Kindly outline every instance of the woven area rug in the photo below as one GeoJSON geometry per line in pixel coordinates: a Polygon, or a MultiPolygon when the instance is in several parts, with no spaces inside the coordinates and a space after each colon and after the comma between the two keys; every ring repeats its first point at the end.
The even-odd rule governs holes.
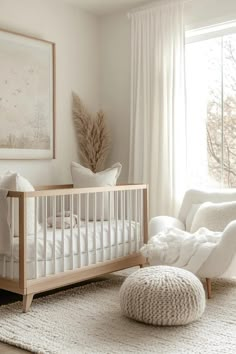
{"type": "Polygon", "coordinates": [[[23,303],[19,302],[0,307],[0,340],[36,353],[48,353],[67,354],[86,353],[90,354],[97,353],[152,353],[169,354],[193,353],[236,354],[236,281],[217,281],[213,283],[213,298],[207,301],[207,308],[202,318],[198,321],[187,326],[173,327],[155,327],[136,322],[123,317],[120,312],[119,301],[119,289],[125,277],[114,275],[112,279],[86,285],[34,300],[31,311],[26,314],[21,313],[23,303]]]}

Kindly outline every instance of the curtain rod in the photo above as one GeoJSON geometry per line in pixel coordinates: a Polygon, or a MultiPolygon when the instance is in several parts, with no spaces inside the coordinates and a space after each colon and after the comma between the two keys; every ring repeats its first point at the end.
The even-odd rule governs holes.
{"type": "MultiPolygon", "coordinates": [[[[149,3],[146,5],[145,5],[131,9],[127,14],[128,18],[134,13],[141,11],[143,11],[147,9],[151,9],[154,8],[159,5],[167,3],[166,2],[166,0],[160,0],[162,1],[157,1],[149,3]]],[[[192,0],[182,0],[183,3],[185,4],[194,1],[192,0]]],[[[171,0],[168,2],[172,3],[180,1],[179,2],[181,1],[181,0],[171,0]]]]}

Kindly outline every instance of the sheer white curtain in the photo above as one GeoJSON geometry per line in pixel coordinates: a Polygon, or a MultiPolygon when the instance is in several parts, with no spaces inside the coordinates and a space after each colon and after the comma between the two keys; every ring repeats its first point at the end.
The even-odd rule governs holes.
{"type": "Polygon", "coordinates": [[[150,216],[159,215],[175,215],[182,197],[185,183],[186,155],[186,133],[184,101],[184,36],[183,13],[183,1],[165,1],[145,9],[130,13],[131,23],[131,113],[130,140],[129,181],[148,183],[150,188],[150,216]]]}
{"type": "Polygon", "coordinates": [[[188,117],[187,122],[187,188],[203,188],[208,186],[208,159],[207,136],[207,131],[206,127],[207,123],[207,116],[209,76],[209,71],[206,51],[204,50],[203,46],[209,47],[206,40],[202,46],[201,42],[200,45],[194,43],[186,45],[186,99],[187,105],[186,116],[188,117]]]}

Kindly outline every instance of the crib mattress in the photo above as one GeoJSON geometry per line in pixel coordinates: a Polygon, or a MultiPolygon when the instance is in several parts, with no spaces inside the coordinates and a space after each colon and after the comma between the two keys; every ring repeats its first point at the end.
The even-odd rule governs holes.
{"type": "MultiPolygon", "coordinates": [[[[93,222],[89,222],[87,227],[82,221],[79,230],[76,226],[72,231],[72,235],[70,229],[64,229],[64,236],[61,229],[55,229],[55,241],[54,241],[52,228],[47,228],[46,238],[43,231],[39,231],[37,235],[37,262],[35,262],[36,246],[34,236],[27,236],[27,278],[31,279],[35,278],[36,268],[38,277],[47,275],[71,269],[71,264],[73,263],[74,268],[124,256],[139,250],[140,234],[139,225],[132,221],[117,221],[117,225],[114,219],[110,224],[108,221],[100,222],[96,222],[96,229],[93,222]],[[63,255],[63,244],[64,246],[64,258],[63,255]],[[44,261],[46,253],[46,262],[44,261]]],[[[13,253],[14,257],[13,266],[10,258],[6,255],[0,254],[0,276],[14,278],[18,278],[19,270],[19,238],[14,238],[13,253]]]]}

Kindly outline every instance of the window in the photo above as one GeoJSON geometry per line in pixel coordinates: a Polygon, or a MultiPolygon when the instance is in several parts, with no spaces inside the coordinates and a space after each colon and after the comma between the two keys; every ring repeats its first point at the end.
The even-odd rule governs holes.
{"type": "Polygon", "coordinates": [[[186,39],[186,87],[187,109],[187,150],[188,172],[190,184],[194,186],[219,186],[236,187],[236,23],[231,23],[194,31],[187,32],[186,39]]]}

